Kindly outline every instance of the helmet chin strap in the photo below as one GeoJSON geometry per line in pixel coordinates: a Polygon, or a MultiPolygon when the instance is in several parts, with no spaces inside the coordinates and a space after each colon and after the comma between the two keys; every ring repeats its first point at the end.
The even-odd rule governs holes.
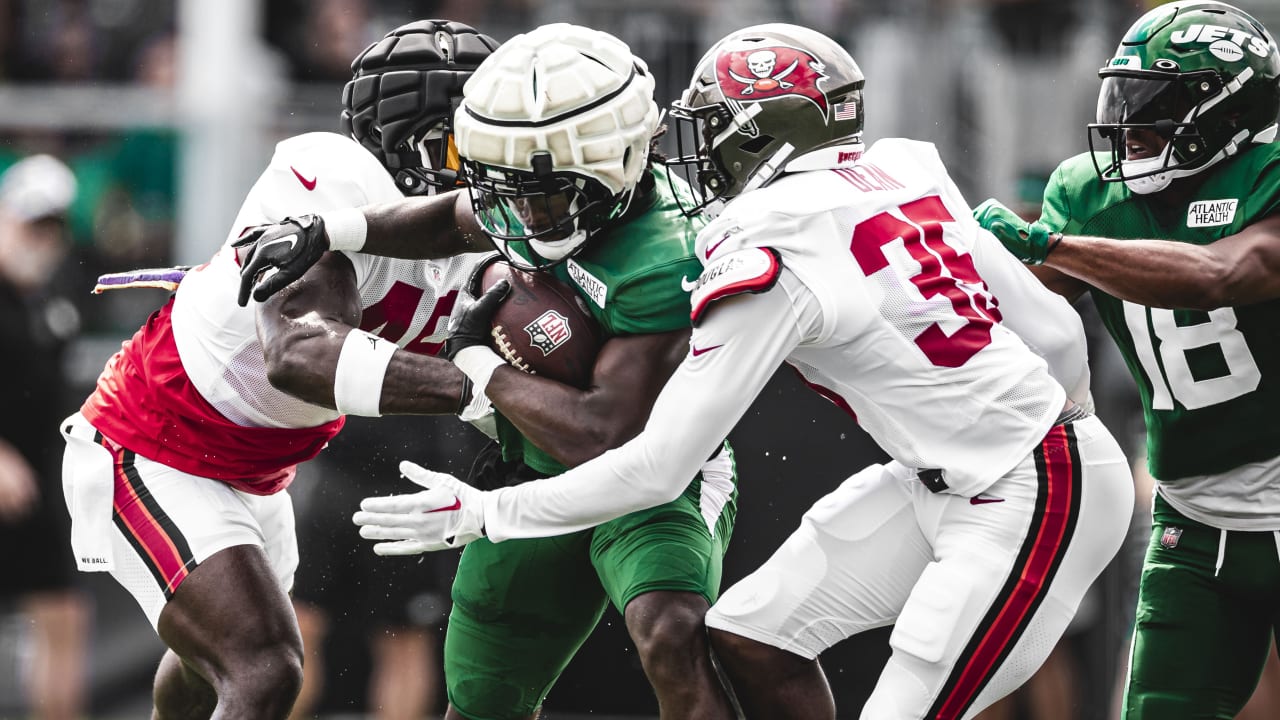
{"type": "MultiPolygon", "coordinates": [[[[570,256],[590,238],[591,233],[578,225],[582,218],[574,220],[574,232],[565,238],[550,241],[532,238],[528,242],[530,247],[544,259],[553,263],[558,262],[570,256]]],[[[630,208],[637,192],[637,188],[633,187],[613,197],[610,202],[613,209],[606,214],[609,219],[615,219],[624,216],[630,208]]],[[[570,207],[572,211],[576,211],[580,200],[575,198],[570,207]]]]}
{"type": "Polygon", "coordinates": [[[554,263],[562,260],[570,255],[587,240],[586,230],[576,229],[569,237],[552,241],[547,241],[535,239],[531,239],[527,242],[533,250],[544,259],[554,263]]]}
{"type": "MultiPolygon", "coordinates": [[[[578,224],[581,222],[580,209],[581,197],[574,197],[569,206],[569,212],[577,217],[572,220],[573,232],[566,237],[554,240],[544,240],[537,238],[529,238],[528,243],[530,248],[542,258],[551,263],[558,263],[574,253],[589,238],[589,232],[578,224]]],[[[582,181],[576,182],[581,187],[582,181]]]]}
{"type": "Polygon", "coordinates": [[[784,143],[781,148],[760,165],[740,192],[744,193],[767,185],[783,168],[795,149],[791,143],[784,143]]]}
{"type": "MultiPolygon", "coordinates": [[[[1173,169],[1143,177],[1124,180],[1125,184],[1132,192],[1142,195],[1153,194],[1167,189],[1174,179],[1192,176],[1239,152],[1240,146],[1250,139],[1248,129],[1242,129],[1219,152],[1203,165],[1191,170],[1173,169]]],[[[1184,122],[1191,121],[1192,117],[1213,107],[1238,91],[1254,74],[1253,68],[1247,67],[1231,80],[1218,94],[1190,112],[1184,122]]],[[[1163,167],[1172,151],[1171,142],[1158,157],[1134,161],[1122,161],[1122,170],[1125,175],[1146,173],[1163,167]]],[[[1280,125],[1274,124],[1253,135],[1252,142],[1265,145],[1275,140],[1280,125]]]]}
{"type": "MultiPolygon", "coordinates": [[[[447,187],[455,186],[459,175],[458,171],[445,167],[438,167],[427,148],[427,141],[441,140],[444,135],[441,124],[437,124],[421,139],[410,141],[416,150],[421,167],[404,167],[393,174],[398,186],[403,193],[421,196],[430,196],[445,191],[440,187],[428,181],[418,173],[424,170],[429,173],[433,173],[436,179],[447,187]]],[[[448,148],[443,148],[442,152],[448,152],[448,148]]]]}
{"type": "MultiPolygon", "coordinates": [[[[1125,185],[1134,193],[1141,195],[1154,194],[1168,188],[1175,176],[1173,170],[1124,180],[1125,185]]],[[[1163,167],[1173,147],[1170,143],[1160,155],[1140,160],[1123,161],[1121,165],[1123,174],[1143,175],[1163,167]]]]}
{"type": "MultiPolygon", "coordinates": [[[[1230,142],[1204,164],[1192,169],[1175,169],[1135,178],[1123,180],[1127,187],[1136,194],[1145,195],[1161,192],[1169,187],[1173,180],[1195,175],[1238,153],[1240,147],[1249,137],[1249,131],[1243,128],[1230,142]]],[[[1123,173],[1138,175],[1155,171],[1165,166],[1172,152],[1173,144],[1169,143],[1159,155],[1151,158],[1122,162],[1123,173]]],[[[1261,132],[1255,141],[1260,140],[1261,132]]],[[[1275,134],[1272,127],[1271,134],[1275,134]]]]}

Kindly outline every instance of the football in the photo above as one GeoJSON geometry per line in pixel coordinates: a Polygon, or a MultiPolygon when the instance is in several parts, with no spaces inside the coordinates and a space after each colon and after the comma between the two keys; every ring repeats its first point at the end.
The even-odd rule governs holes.
{"type": "Polygon", "coordinates": [[[509,279],[511,290],[494,315],[492,335],[494,349],[517,369],[584,389],[589,385],[596,357],[604,338],[601,327],[586,307],[585,302],[572,288],[547,272],[525,272],[501,261],[488,264],[481,275],[480,288],[481,293],[503,278],[509,279]]]}

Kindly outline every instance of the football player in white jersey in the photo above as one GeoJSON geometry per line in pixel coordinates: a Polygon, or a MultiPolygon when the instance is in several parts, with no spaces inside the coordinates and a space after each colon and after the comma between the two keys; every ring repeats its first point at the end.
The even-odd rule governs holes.
{"type": "Polygon", "coordinates": [[[64,490],[73,521],[72,544],[81,569],[107,571],[137,600],[167,647],[154,683],[155,718],[285,718],[301,684],[302,648],[288,594],[298,558],[289,486],[296,464],[313,457],[342,426],[345,414],[454,413],[467,409],[470,382],[445,359],[433,357],[445,339],[460,289],[483,254],[474,253],[440,261],[393,260],[354,253],[330,253],[295,287],[264,304],[237,305],[240,260],[230,244],[247,228],[297,215],[425,194],[456,186],[456,160],[450,130],[452,109],[467,78],[498,43],[461,22],[421,21],[398,28],[363,53],[361,71],[344,90],[344,126],[350,136],[316,132],[284,140],[247,197],[223,246],[209,262],[187,272],[125,273],[103,279],[104,286],[177,286],[174,295],[108,362],[91,397],[61,426],[65,437],[64,490]]]}
{"type": "MultiPolygon", "coordinates": [[[[705,219],[683,215],[660,161],[650,153],[661,113],[653,97],[654,80],[646,65],[618,38],[581,26],[555,22],[513,37],[489,57],[468,82],[453,125],[468,191],[405,199],[366,211],[351,208],[283,224],[246,238],[242,298],[294,293],[326,251],[359,243],[360,252],[429,258],[492,241],[513,264],[539,267],[574,285],[607,336],[591,369],[589,387],[582,388],[517,371],[492,353],[477,357],[490,371],[471,380],[493,400],[502,455],[481,483],[515,484],[559,472],[619,445],[639,432],[660,389],[687,352],[690,330],[688,279],[702,271],[693,246],[705,219]]],[[[444,653],[449,718],[536,718],[557,679],[610,604],[621,614],[664,718],[730,718],[733,708],[712,663],[702,618],[719,593],[721,561],[732,533],[737,498],[732,452],[727,448],[685,478],[687,491],[670,502],[564,537],[468,545],[459,560],[444,653]]],[[[477,323],[452,335],[492,336],[486,315],[473,311],[477,323]]]]}
{"type": "MultiPolygon", "coordinates": [[[[698,237],[697,251],[705,266],[692,297],[694,328],[687,357],[662,392],[642,434],[622,447],[556,477],[486,492],[405,462],[400,469],[426,491],[365,500],[355,520],[380,554],[456,547],[482,536],[494,541],[565,533],[670,500],[744,413],[781,362],[794,366],[812,388],[846,410],[894,459],[859,471],[807,511],[798,529],[763,567],[725,592],[706,617],[714,645],[749,717],[833,718],[836,712],[817,657],[835,642],[872,628],[893,625],[892,654],[861,716],[870,720],[969,718],[1031,677],[1058,640],[1086,590],[1118,550],[1129,522],[1134,493],[1128,463],[1113,437],[1089,411],[1082,334],[1069,306],[1044,293],[976,222],[931,144],[900,139],[861,144],[863,75],[847,52],[821,33],[791,25],[763,25],[731,33],[705,55],[671,116],[692,126],[696,152],[677,159],[707,203],[729,201],[698,237]],[[1074,329],[1059,336],[1048,325],[1074,329]]],[[[479,337],[464,353],[486,353],[479,337]]]]}

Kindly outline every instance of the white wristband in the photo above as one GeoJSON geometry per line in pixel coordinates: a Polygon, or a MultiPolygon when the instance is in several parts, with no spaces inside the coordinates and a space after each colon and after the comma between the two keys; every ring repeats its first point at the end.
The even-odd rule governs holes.
{"type": "Polygon", "coordinates": [[[380,399],[383,382],[388,364],[398,348],[394,343],[353,327],[346,337],[340,353],[334,379],[334,398],[336,409],[343,414],[373,417],[380,416],[380,399]]]}
{"type": "Polygon", "coordinates": [[[479,345],[473,345],[463,349],[455,355],[453,362],[473,383],[473,396],[485,394],[485,389],[495,369],[500,366],[507,364],[500,356],[487,346],[479,345]]]}
{"type": "Polygon", "coordinates": [[[325,225],[325,231],[329,241],[329,250],[334,251],[350,251],[359,252],[364,246],[367,233],[367,221],[362,211],[357,208],[345,208],[320,214],[325,225]]]}

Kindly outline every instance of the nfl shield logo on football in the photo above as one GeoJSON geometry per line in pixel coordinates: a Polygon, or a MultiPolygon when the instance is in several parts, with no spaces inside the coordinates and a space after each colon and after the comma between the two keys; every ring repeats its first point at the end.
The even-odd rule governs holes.
{"type": "Polygon", "coordinates": [[[1166,526],[1160,540],[1160,545],[1167,549],[1172,549],[1176,547],[1183,532],[1183,529],[1173,526],[1166,526]]]}
{"type": "Polygon", "coordinates": [[[553,310],[548,310],[524,328],[530,339],[531,344],[541,350],[545,357],[571,338],[571,330],[566,317],[553,310]]]}

